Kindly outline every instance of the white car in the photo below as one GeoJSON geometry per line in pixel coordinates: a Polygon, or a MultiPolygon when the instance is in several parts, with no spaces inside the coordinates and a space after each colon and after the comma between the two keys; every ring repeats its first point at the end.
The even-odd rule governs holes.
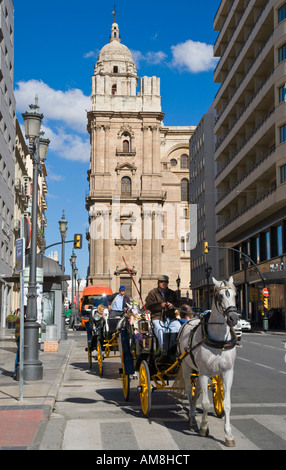
{"type": "Polygon", "coordinates": [[[240,313],[239,316],[238,324],[241,328],[242,331],[250,331],[251,329],[251,325],[249,321],[244,318],[240,313]]]}

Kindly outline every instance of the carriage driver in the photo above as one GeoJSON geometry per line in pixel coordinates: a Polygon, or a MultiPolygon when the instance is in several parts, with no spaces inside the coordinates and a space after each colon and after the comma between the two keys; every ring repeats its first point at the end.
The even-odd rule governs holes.
{"type": "Polygon", "coordinates": [[[158,286],[150,291],[147,296],[145,302],[145,307],[151,311],[151,318],[153,325],[155,334],[158,339],[161,349],[163,345],[163,332],[170,332],[174,333],[179,331],[181,324],[176,318],[175,308],[178,301],[176,292],[168,288],[169,278],[165,275],[158,276],[158,286]]]}

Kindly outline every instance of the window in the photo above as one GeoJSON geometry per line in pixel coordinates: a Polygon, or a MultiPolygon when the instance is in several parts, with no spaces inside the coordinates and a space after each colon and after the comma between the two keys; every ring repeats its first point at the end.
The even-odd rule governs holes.
{"type": "Polygon", "coordinates": [[[285,100],[286,96],[285,90],[285,84],[279,88],[279,103],[284,102],[286,99],[285,100]]]}
{"type": "Polygon", "coordinates": [[[183,169],[188,169],[188,155],[184,154],[181,157],[180,164],[180,168],[183,169]]]}
{"type": "Polygon", "coordinates": [[[285,44],[279,48],[278,51],[278,63],[279,63],[284,60],[286,59],[286,44],[285,44]]]}
{"type": "Polygon", "coordinates": [[[123,143],[123,152],[127,152],[128,154],[129,150],[129,142],[128,140],[124,140],[123,143]]]}
{"type": "Polygon", "coordinates": [[[278,245],[278,254],[279,256],[283,254],[283,247],[282,230],[282,225],[279,225],[277,228],[277,235],[278,241],[277,239],[278,245]]]}
{"type": "Polygon", "coordinates": [[[286,17],[286,3],[284,3],[284,5],[278,9],[278,23],[279,23],[285,19],[286,17]]]}
{"type": "Polygon", "coordinates": [[[118,73],[118,66],[114,66],[113,69],[113,73],[118,73]]]}
{"type": "Polygon", "coordinates": [[[182,179],[181,184],[181,201],[184,201],[189,202],[189,183],[188,179],[182,179]]]}
{"type": "Polygon", "coordinates": [[[177,160],[173,158],[173,159],[170,160],[171,166],[174,167],[177,165],[177,160]]]}
{"type": "Polygon", "coordinates": [[[280,180],[281,184],[285,182],[286,182],[286,165],[284,165],[280,167],[280,180]]]}
{"type": "Polygon", "coordinates": [[[286,125],[284,125],[280,127],[280,143],[285,142],[286,140],[286,125]]]}
{"type": "Polygon", "coordinates": [[[113,85],[112,86],[112,95],[115,95],[117,90],[117,85],[115,84],[113,85]]]}
{"type": "Polygon", "coordinates": [[[124,195],[131,195],[131,179],[128,177],[123,177],[121,180],[121,194],[124,195]]]}

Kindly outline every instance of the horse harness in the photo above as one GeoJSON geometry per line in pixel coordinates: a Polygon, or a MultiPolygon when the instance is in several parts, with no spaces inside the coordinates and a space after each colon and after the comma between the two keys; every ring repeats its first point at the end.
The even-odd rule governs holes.
{"type": "MultiPolygon", "coordinates": [[[[209,313],[203,315],[200,322],[192,329],[190,334],[188,348],[185,349],[185,354],[181,355],[181,360],[189,354],[196,368],[198,368],[194,358],[193,351],[198,347],[203,344],[213,348],[223,350],[221,351],[233,349],[236,345],[237,339],[234,329],[230,326],[231,335],[231,339],[227,341],[217,341],[211,338],[208,333],[208,324],[224,324],[224,322],[221,323],[217,322],[209,322],[211,312],[207,312],[209,313]],[[195,333],[200,326],[202,330],[202,340],[192,347],[192,341],[195,333]]],[[[181,330],[180,335],[181,335],[184,328],[186,324],[188,324],[191,320],[184,324],[181,330]]]]}

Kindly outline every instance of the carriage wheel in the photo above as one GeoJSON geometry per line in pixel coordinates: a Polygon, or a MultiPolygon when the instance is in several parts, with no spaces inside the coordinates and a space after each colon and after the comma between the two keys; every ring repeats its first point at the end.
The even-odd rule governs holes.
{"type": "Polygon", "coordinates": [[[124,363],[123,354],[121,354],[122,376],[122,380],[123,392],[125,400],[127,401],[129,400],[130,386],[130,376],[126,374],[125,375],[125,370],[124,363]]]}
{"type": "Polygon", "coordinates": [[[190,381],[191,379],[192,392],[192,396],[194,399],[195,394],[196,386],[198,375],[194,373],[191,374],[191,378],[190,381]]]}
{"type": "Polygon", "coordinates": [[[150,374],[148,365],[146,361],[142,361],[139,372],[139,379],[141,408],[144,415],[144,416],[148,417],[149,413],[151,409],[151,391],[150,374]]]}
{"type": "Polygon", "coordinates": [[[221,376],[218,375],[212,378],[213,396],[213,403],[216,415],[220,418],[224,417],[223,402],[224,397],[223,394],[223,385],[222,381],[221,376]]]}
{"type": "Polygon", "coordinates": [[[102,376],[103,374],[103,358],[101,344],[99,340],[97,342],[97,358],[99,370],[100,375],[102,376]]]}
{"type": "Polygon", "coordinates": [[[87,347],[88,359],[89,367],[91,370],[92,366],[92,352],[89,346],[89,342],[87,340],[87,347]]]}

